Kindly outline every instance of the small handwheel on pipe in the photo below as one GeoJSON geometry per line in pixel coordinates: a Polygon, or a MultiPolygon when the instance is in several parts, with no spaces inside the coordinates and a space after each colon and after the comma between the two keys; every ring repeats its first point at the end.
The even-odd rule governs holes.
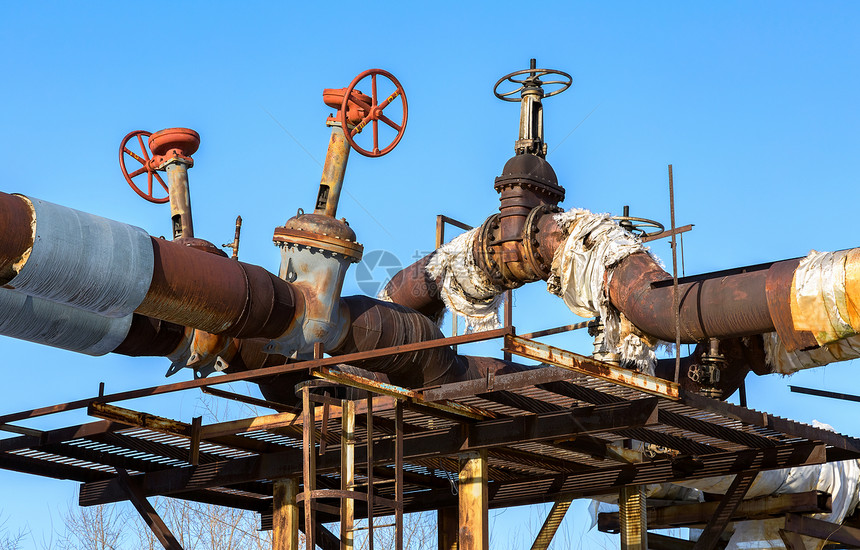
{"type": "Polygon", "coordinates": [[[140,130],[127,134],[122,141],[119,150],[119,160],[122,173],[128,183],[137,194],[148,201],[159,204],[169,202],[169,196],[160,197],[156,196],[156,189],[153,182],[157,181],[166,194],[168,191],[168,187],[151,162],[152,156],[148,148],[148,142],[143,140],[150,136],[151,132],[140,130]],[[141,167],[129,172],[126,163],[126,155],[140,163],[141,167]],[[141,184],[143,174],[146,174],[146,192],[134,181],[136,177],[141,184]],[[133,151],[134,145],[128,143],[135,138],[140,148],[140,154],[133,151]]]}
{"type": "Polygon", "coordinates": [[[404,89],[398,80],[389,72],[379,69],[370,69],[359,74],[350,84],[344,94],[339,117],[346,138],[352,148],[364,156],[377,157],[387,154],[399,143],[405,130],[408,116],[408,108],[404,89]],[[367,103],[352,93],[360,82],[368,76],[371,76],[371,105],[367,103]],[[347,118],[348,104],[350,100],[368,113],[355,125],[351,126],[347,118]],[[369,150],[358,145],[354,137],[370,124],[372,129],[373,148],[369,150]],[[394,84],[395,90],[381,102],[378,101],[378,90],[377,79],[379,75],[394,84]],[[399,123],[384,115],[383,111],[398,97],[402,103],[402,118],[399,123]],[[397,132],[394,138],[387,146],[380,148],[380,121],[397,132]]]}
{"type": "Polygon", "coordinates": [[[506,75],[499,79],[496,83],[493,90],[496,97],[505,101],[514,102],[518,102],[522,99],[518,97],[510,97],[528,87],[539,87],[542,91],[544,86],[559,86],[559,88],[543,93],[544,98],[556,95],[568,89],[572,83],[572,78],[568,73],[553,69],[539,69],[532,67],[533,68],[513,72],[506,75]],[[511,91],[503,93],[498,91],[500,85],[506,81],[518,85],[518,87],[511,91]],[[539,78],[551,75],[558,75],[562,79],[544,81],[539,78]],[[524,78],[514,78],[514,77],[527,74],[530,76],[524,78]]]}
{"type": "Polygon", "coordinates": [[[664,232],[665,228],[662,224],[654,220],[628,216],[613,216],[612,219],[618,222],[621,227],[640,238],[650,237],[664,232]]]}

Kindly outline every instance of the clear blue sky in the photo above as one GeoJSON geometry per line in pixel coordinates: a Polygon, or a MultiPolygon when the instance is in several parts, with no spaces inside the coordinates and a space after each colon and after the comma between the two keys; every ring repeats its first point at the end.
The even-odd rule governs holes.
{"type": "MultiPolygon", "coordinates": [[[[198,130],[203,140],[190,175],[196,234],[219,244],[231,240],[235,215],[244,216],[241,259],[277,270],[278,254],[271,242],[273,228],[313,202],[328,138],[321,89],[344,86],[362,70],[376,66],[393,72],[405,86],[411,115],[403,142],[383,159],[351,158],[339,215],[346,216],[367,251],[387,249],[406,262],[433,245],[434,216],[440,212],[476,225],[499,206],[492,182],[511,153],[517,127],[518,107],[494,99],[491,86],[503,74],[526,67],[529,59],[573,74],[574,87],[544,104],[549,158],[568,194],[563,206],[616,212],[629,203],[633,214],[668,221],[666,164],[674,163],[679,224],[697,224],[685,240],[687,274],[858,246],[855,217],[858,193],[860,5],[855,3],[747,2],[546,2],[526,8],[522,2],[392,4],[308,3],[4,3],[0,20],[0,191],[21,193],[138,225],[155,235],[169,234],[169,208],[143,202],[123,182],[116,160],[120,139],[130,130],[186,126],[198,130]]],[[[92,396],[102,380],[110,391],[162,383],[167,361],[114,357],[92,358],[4,339],[2,367],[8,379],[0,388],[0,413],[92,396]]],[[[857,406],[788,393],[788,383],[860,394],[852,364],[840,364],[786,378],[752,378],[748,381],[750,406],[805,421],[818,419],[857,437],[857,406]]],[[[73,498],[74,484],[0,471],[0,507],[13,525],[47,528],[46,516],[73,498]]],[[[571,314],[537,284],[518,292],[514,319],[521,331],[571,322],[571,314]]],[[[189,394],[132,405],[186,420],[195,414],[196,396],[189,394]]],[[[84,419],[69,414],[30,426],[55,427],[84,419]]],[[[588,342],[561,336],[553,342],[588,353],[588,342]]],[[[348,277],[345,295],[359,293],[353,277],[348,277]]],[[[670,261],[666,244],[657,244],[656,252],[670,261]]]]}

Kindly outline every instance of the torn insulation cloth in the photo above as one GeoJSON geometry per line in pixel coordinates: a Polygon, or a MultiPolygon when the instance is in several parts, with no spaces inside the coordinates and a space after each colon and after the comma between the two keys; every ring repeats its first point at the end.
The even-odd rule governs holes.
{"type": "Polygon", "coordinates": [[[605,328],[605,333],[602,352],[620,354],[622,363],[634,364],[637,370],[652,374],[656,360],[654,349],[656,343],[645,338],[628,323],[622,323],[620,313],[610,304],[607,289],[607,271],[631,254],[642,252],[651,254],[638,238],[618,225],[608,214],[596,214],[580,209],[573,209],[555,216],[556,221],[568,234],[566,242],[556,250],[547,284],[550,292],[561,297],[572,312],[581,317],[599,316],[605,328]],[[630,326],[629,330],[622,325],[630,326]]]}
{"type": "Polygon", "coordinates": [[[791,295],[791,312],[794,329],[811,331],[819,344],[824,344],[857,334],[860,327],[860,264],[860,249],[836,252],[822,252],[813,251],[801,261],[795,272],[791,295]]]}
{"type": "Polygon", "coordinates": [[[465,318],[466,332],[489,330],[500,327],[499,308],[503,301],[503,293],[505,289],[493,284],[476,265],[473,254],[473,246],[479,227],[461,235],[439,248],[427,265],[426,270],[433,277],[441,280],[441,297],[449,310],[465,318]]]}
{"type": "Polygon", "coordinates": [[[809,350],[799,350],[788,352],[775,332],[762,334],[767,362],[770,372],[782,374],[791,374],[801,370],[822,366],[835,362],[845,361],[860,357],[860,336],[857,335],[831,342],[809,350]]]}

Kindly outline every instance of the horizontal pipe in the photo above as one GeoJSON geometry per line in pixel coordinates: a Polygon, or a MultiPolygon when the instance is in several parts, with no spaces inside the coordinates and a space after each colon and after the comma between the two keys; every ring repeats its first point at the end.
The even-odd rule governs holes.
{"type": "Polygon", "coordinates": [[[216,334],[228,334],[232,336],[274,338],[287,330],[301,299],[289,284],[262,268],[199,250],[181,243],[149,237],[143,229],[35,199],[0,193],[0,233],[4,236],[0,245],[0,281],[22,293],[108,317],[125,317],[134,312],[150,317],[216,334]]]}
{"type": "Polygon", "coordinates": [[[228,334],[239,337],[262,337],[273,338],[284,333],[295,315],[297,295],[289,284],[260,267],[236,261],[177,243],[151,237],[154,254],[154,266],[151,287],[136,311],[141,314],[216,334],[228,334]]]}
{"type": "Polygon", "coordinates": [[[42,298],[29,296],[15,290],[0,288],[0,335],[11,337],[89,355],[100,356],[112,351],[122,343],[128,334],[132,319],[132,314],[119,318],[110,318],[63,304],[59,304],[42,298]]]}
{"type": "MultiPolygon", "coordinates": [[[[768,308],[766,288],[767,270],[758,270],[679,284],[681,342],[696,343],[712,338],[740,337],[774,331],[774,325],[768,308]]],[[[635,326],[649,335],[667,341],[675,340],[675,317],[673,313],[673,285],[654,286],[654,283],[672,278],[646,253],[636,253],[623,260],[609,274],[608,291],[611,303],[629,319],[635,326]]]]}
{"type": "MultiPolygon", "coordinates": [[[[16,274],[5,284],[27,295],[43,298],[109,317],[124,317],[132,313],[147,292],[152,274],[153,254],[148,235],[140,228],[32,198],[18,197],[32,207],[32,220],[27,224],[19,216],[3,233],[16,242],[29,232],[32,238],[32,245],[26,257],[14,270],[16,274]]],[[[8,265],[0,271],[8,271],[8,265]]]]}

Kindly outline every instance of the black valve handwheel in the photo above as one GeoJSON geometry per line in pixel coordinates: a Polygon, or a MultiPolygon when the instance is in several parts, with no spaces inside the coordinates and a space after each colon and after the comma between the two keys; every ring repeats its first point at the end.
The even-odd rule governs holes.
{"type": "Polygon", "coordinates": [[[498,80],[494,87],[494,95],[500,99],[512,102],[520,102],[520,97],[509,97],[521,91],[527,87],[536,85],[541,87],[555,85],[560,85],[560,88],[544,93],[543,97],[550,97],[558,94],[568,89],[572,83],[572,78],[569,74],[562,71],[551,69],[527,69],[516,71],[504,76],[498,80]],[[509,92],[499,93],[498,88],[505,81],[519,85],[519,87],[509,92]],[[549,75],[559,75],[563,80],[555,80],[543,81],[540,78],[549,75]],[[518,79],[513,77],[529,74],[529,77],[518,79]]]}
{"type": "Polygon", "coordinates": [[[660,223],[654,220],[642,218],[626,216],[613,216],[612,219],[618,222],[621,227],[629,231],[640,238],[644,238],[656,235],[665,231],[665,227],[660,223]]]}

